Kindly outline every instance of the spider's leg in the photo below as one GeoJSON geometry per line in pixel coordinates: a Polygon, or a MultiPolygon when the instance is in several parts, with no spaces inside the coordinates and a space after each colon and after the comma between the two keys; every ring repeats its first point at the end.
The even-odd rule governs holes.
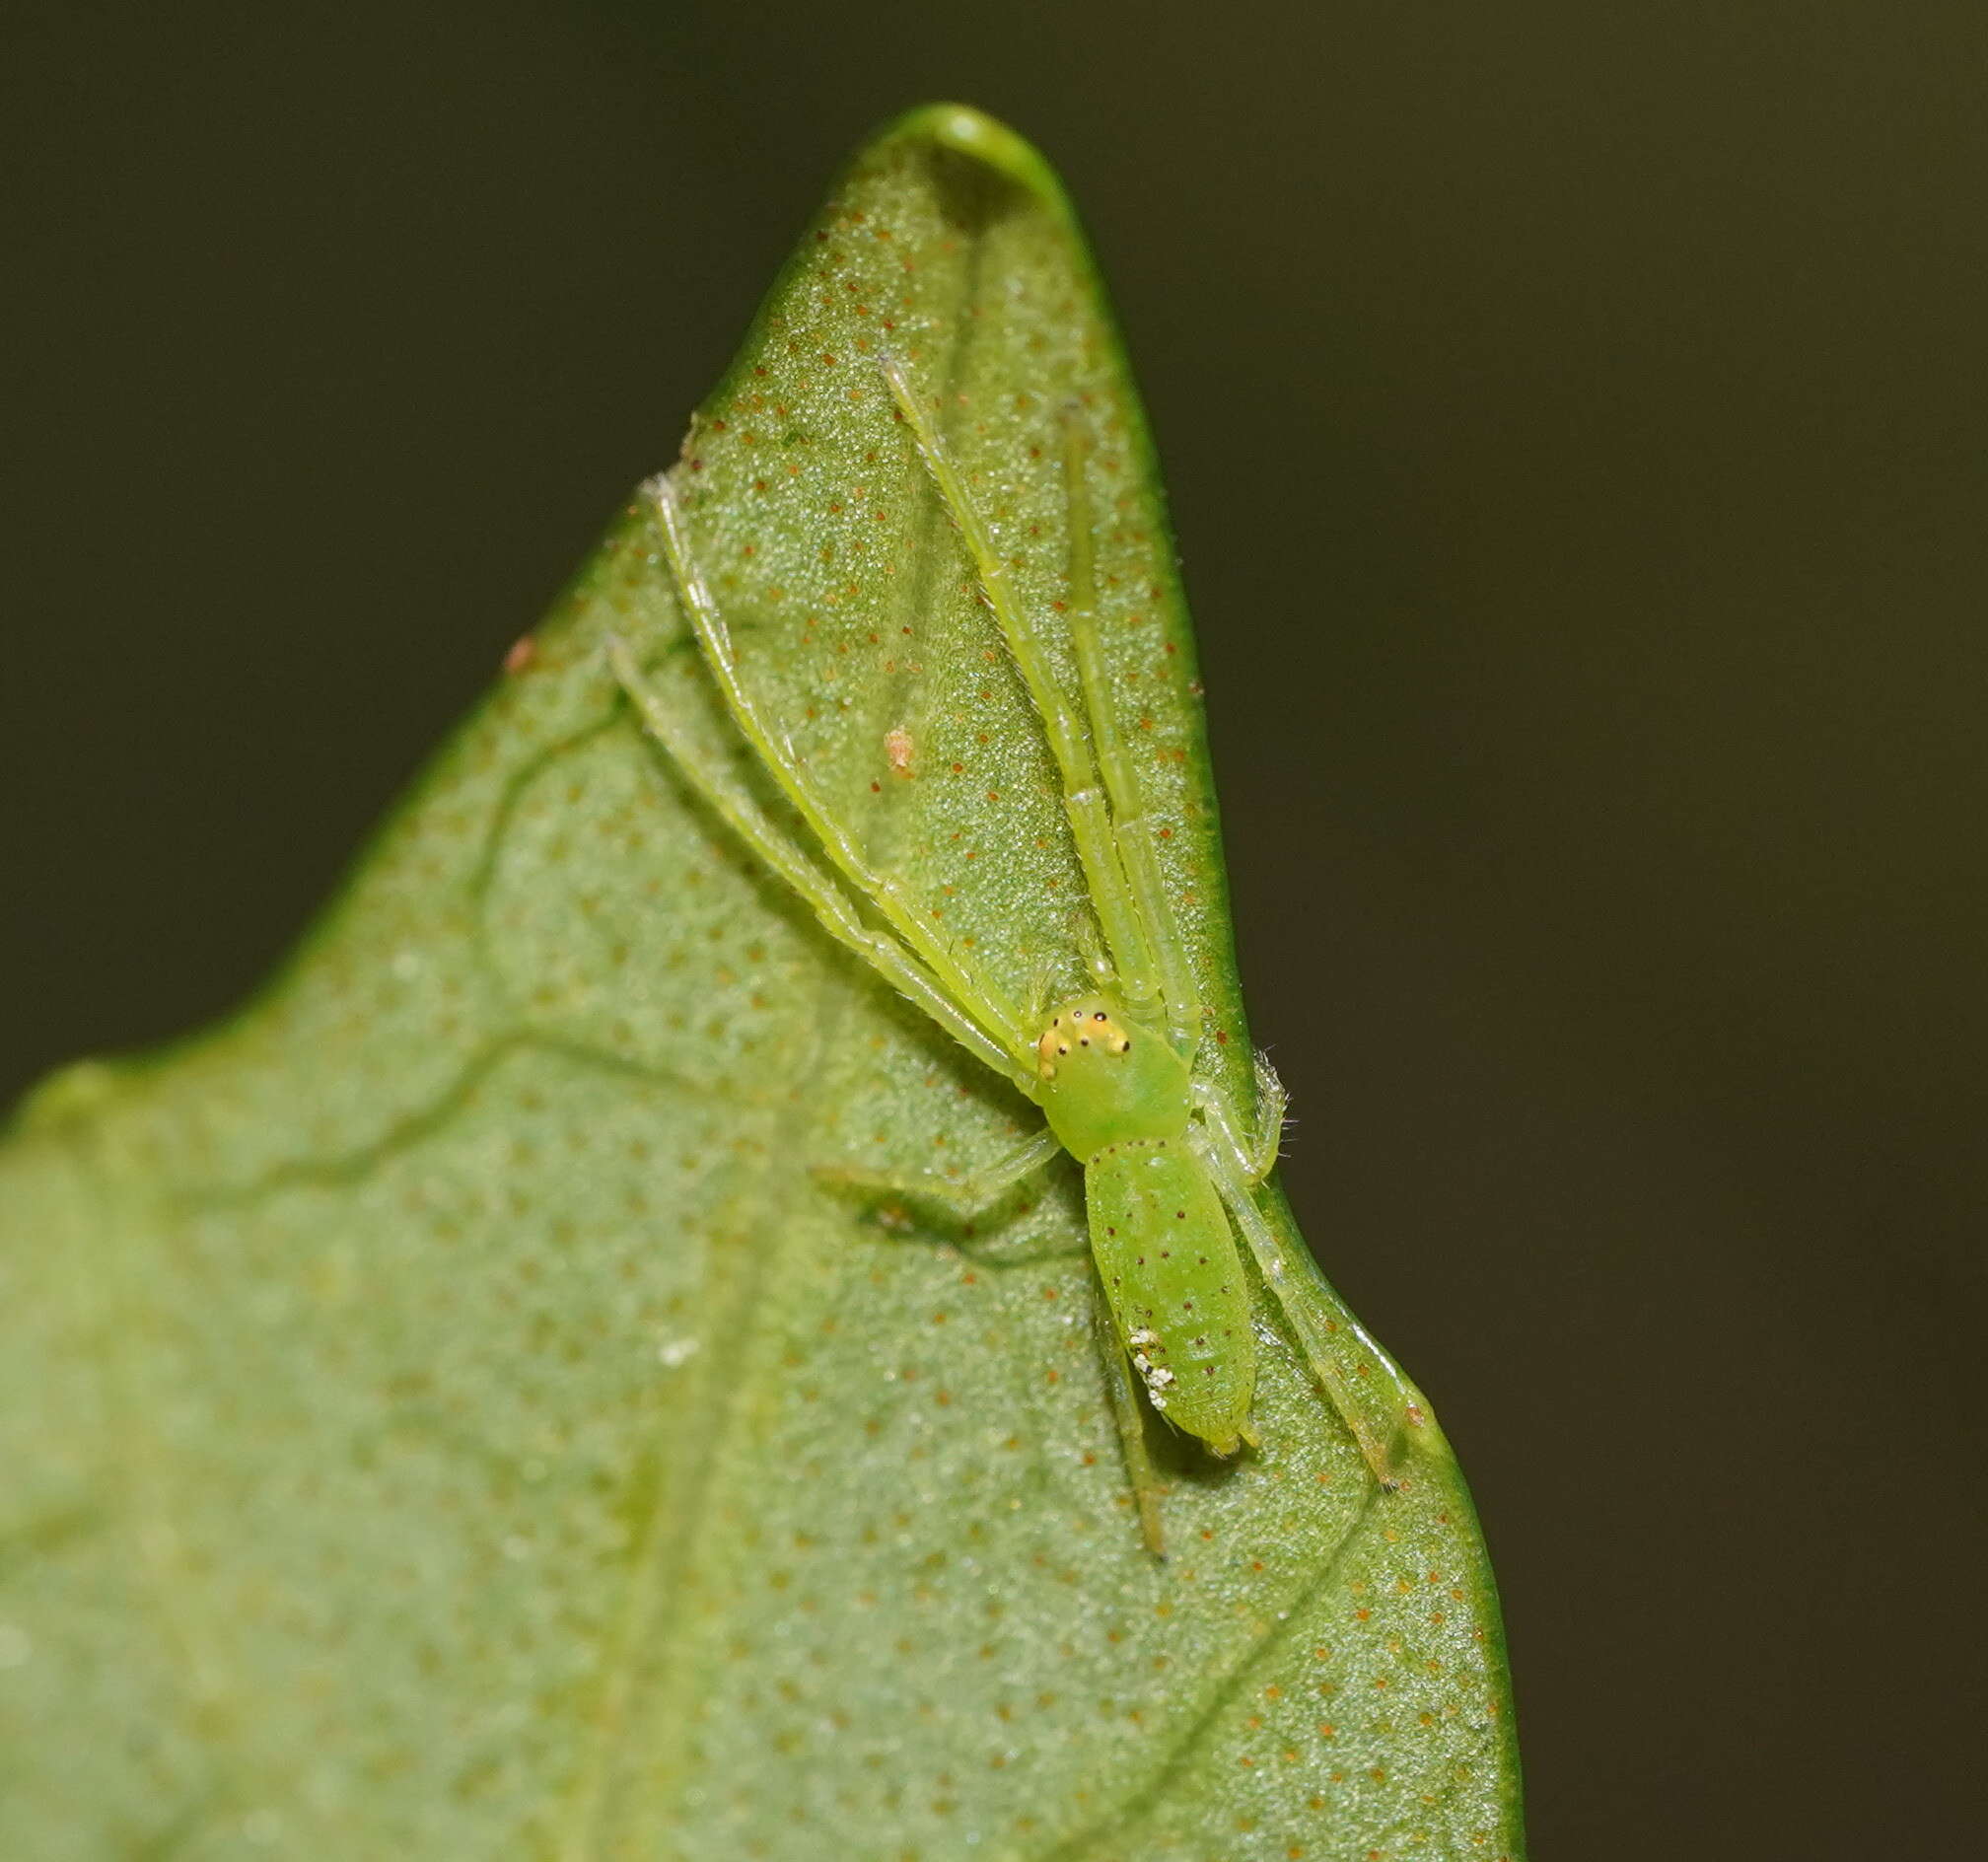
{"type": "Polygon", "coordinates": [[[666,473],[647,482],[668,559],[683,608],[734,723],[819,842],[831,865],[875,909],[959,1006],[1007,1050],[1012,1062],[1026,1066],[1032,1044],[1030,1034],[987,978],[968,969],[917,912],[897,878],[875,869],[854,834],[832,815],[816,791],[790,742],[766,720],[741,675],[728,626],[692,553],[684,512],[674,484],[666,473]]]}
{"type": "Polygon", "coordinates": [[[615,676],[647,729],[693,789],[755,855],[809,906],[825,929],[921,1009],[980,1061],[1031,1097],[1037,1088],[1036,1075],[971,1014],[962,1009],[931,970],[892,937],[866,924],[852,899],[770,821],[746,788],[698,753],[663,699],[636,665],[624,641],[610,635],[606,648],[615,676]]]}
{"type": "Polygon", "coordinates": [[[1145,1544],[1158,1557],[1166,1556],[1160,1503],[1166,1490],[1155,1469],[1146,1444],[1146,1407],[1135,1389],[1127,1365],[1127,1349],[1111,1318],[1108,1304],[1094,1258],[1091,1277],[1093,1331],[1145,1544]]]}
{"type": "Polygon", "coordinates": [[[1190,1063],[1200,1037],[1202,1012],[1192,967],[1159,866],[1152,823],[1147,820],[1145,797],[1113,705],[1113,691],[1100,629],[1094,557],[1095,523],[1089,485],[1090,441],[1078,408],[1063,409],[1064,468],[1069,545],[1068,627],[1100,766],[1111,808],[1113,832],[1120,865],[1164,1002],[1170,1040],[1190,1063]]]}
{"type": "Polygon", "coordinates": [[[1253,1139],[1245,1140],[1233,1130],[1225,1101],[1214,1087],[1203,1084],[1196,1088],[1196,1101],[1235,1142],[1235,1147],[1250,1185],[1266,1181],[1275,1168],[1282,1149],[1282,1137],[1289,1104],[1287,1091],[1266,1057],[1259,1049],[1253,1056],[1257,1106],[1257,1124],[1253,1139]]]}
{"type": "Polygon", "coordinates": [[[931,1172],[879,1170],[866,1167],[827,1165],[814,1167],[812,1174],[826,1185],[864,1195],[892,1196],[938,1206],[963,1223],[989,1207],[1017,1184],[1041,1171],[1062,1149],[1045,1125],[1007,1156],[981,1169],[955,1178],[931,1172]]]}
{"type": "Polygon", "coordinates": [[[1016,595],[1008,571],[928,408],[918,399],[900,363],[888,357],[880,364],[901,414],[970,558],[981,589],[1035,708],[1059,772],[1065,811],[1093,905],[1107,944],[1118,987],[1130,1009],[1151,1004],[1161,992],[1137,895],[1127,878],[1113,826],[1110,801],[1094,758],[1091,726],[1069,702],[1050,666],[1035,623],[1016,595]]]}
{"type": "Polygon", "coordinates": [[[1190,1128],[1189,1142],[1211,1177],[1316,1379],[1354,1438],[1377,1480],[1390,1492],[1403,1484],[1417,1438],[1436,1434],[1424,1398],[1309,1261],[1301,1264],[1256,1204],[1248,1179],[1249,1153],[1220,1098],[1209,1094],[1202,1101],[1206,1121],[1190,1128]]]}

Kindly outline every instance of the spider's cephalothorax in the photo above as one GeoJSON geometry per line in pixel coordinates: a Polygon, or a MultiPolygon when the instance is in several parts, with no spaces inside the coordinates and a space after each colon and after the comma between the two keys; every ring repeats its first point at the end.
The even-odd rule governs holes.
{"type": "Polygon", "coordinates": [[[1107,1146],[1132,1140],[1177,1138],[1185,1132],[1192,1104],[1189,1069],[1162,1033],[1130,1019],[1112,998],[1095,993],[1066,1003],[1053,1013],[1037,1043],[1038,1102],[1059,1142],[1084,1164],[1107,1146]]]}

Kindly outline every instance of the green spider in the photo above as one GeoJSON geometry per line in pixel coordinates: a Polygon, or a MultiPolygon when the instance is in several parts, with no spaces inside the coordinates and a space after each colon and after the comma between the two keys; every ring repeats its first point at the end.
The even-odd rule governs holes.
{"type": "Polygon", "coordinates": [[[1218,1087],[1194,1075],[1203,1015],[1189,961],[1167,897],[1135,769],[1112,711],[1098,626],[1085,431],[1074,408],[1062,417],[1070,536],[1065,621],[1082,691],[1082,711],[1072,707],[933,421],[897,360],[883,359],[880,370],[959,537],[1046,736],[1061,781],[1065,811],[1103,943],[1089,955],[1096,986],[1030,1027],[922,921],[895,879],[874,868],[853,835],[826,811],[782,732],[770,725],[741,679],[729,629],[692,555],[676,490],[666,474],[648,482],[666,557],[710,672],[735,725],[818,843],[841,883],[773,824],[750,797],[696,752],[617,637],[607,643],[614,672],[648,728],[694,789],[832,935],[1042,1111],[1046,1123],[1009,1158],[962,1183],[826,1168],[816,1174],[845,1184],[906,1191],[970,1215],[1067,1150],[1083,1168],[1100,1357],[1147,1546],[1163,1556],[1159,1482],[1147,1450],[1138,1392],[1167,1422],[1225,1458],[1257,1441],[1249,1422],[1258,1357],[1239,1233],[1317,1378],[1384,1488],[1400,1485],[1405,1435],[1425,1422],[1417,1394],[1329,1290],[1295,1270],[1288,1249],[1251,1195],[1276,1166],[1286,1098],[1265,1060],[1255,1057],[1260,1116],[1254,1136],[1218,1087]],[[867,901],[881,926],[865,917],[850,893],[867,901]]]}

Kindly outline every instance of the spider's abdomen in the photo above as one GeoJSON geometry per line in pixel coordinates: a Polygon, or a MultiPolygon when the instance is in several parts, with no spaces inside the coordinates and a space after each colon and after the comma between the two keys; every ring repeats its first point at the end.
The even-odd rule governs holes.
{"type": "Polygon", "coordinates": [[[1093,1250],[1117,1329],[1155,1407],[1174,1425],[1204,1441],[1218,1454],[1235,1453],[1246,1429],[1255,1377],[1255,1339],[1249,1324],[1249,1295],[1226,1211],[1214,1186],[1184,1141],[1149,1138],[1105,1147],[1086,1168],[1086,1196],[1093,1250]]]}

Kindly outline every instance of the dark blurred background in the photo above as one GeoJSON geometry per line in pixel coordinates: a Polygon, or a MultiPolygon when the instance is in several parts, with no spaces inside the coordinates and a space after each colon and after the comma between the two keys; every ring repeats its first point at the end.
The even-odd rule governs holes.
{"type": "Polygon", "coordinates": [[[0,1093],[78,1052],[151,1042],[229,1007],[292,941],[373,822],[680,430],[850,145],[901,106],[951,95],[1003,113],[1046,148],[1089,217],[1158,429],[1198,615],[1251,1013],[1297,1097],[1292,1191],[1329,1272],[1434,1396],[1475,1483],[1506,1593],[1540,1860],[1963,1855],[1978,1842],[1982,1109],[1988,423],[1988,11],[1821,4],[1092,5],[346,4],[10,9],[0,21],[0,469],[10,615],[0,673],[0,1093]]]}

